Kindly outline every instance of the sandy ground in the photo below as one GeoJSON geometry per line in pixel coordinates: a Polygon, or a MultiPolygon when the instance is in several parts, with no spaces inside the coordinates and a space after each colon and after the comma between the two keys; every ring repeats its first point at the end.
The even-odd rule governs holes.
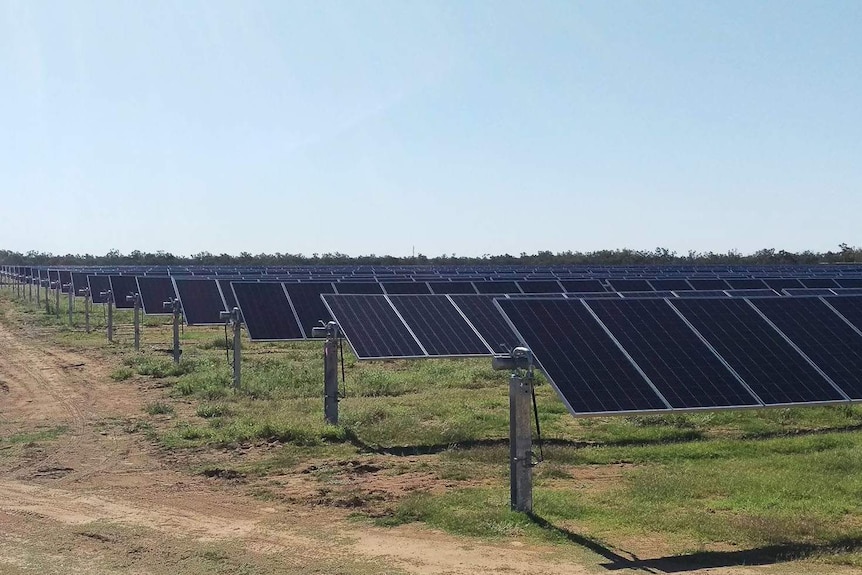
{"type": "MultiPolygon", "coordinates": [[[[0,573],[322,573],[571,574],[604,572],[613,568],[614,558],[603,557],[583,544],[541,546],[516,540],[495,544],[452,536],[414,524],[388,529],[350,520],[345,510],[252,498],[247,485],[189,474],[172,454],[161,451],[141,433],[130,432],[144,415],[143,406],[162,397],[163,390],[111,381],[107,363],[95,352],[68,352],[0,322],[0,437],[5,438],[0,451],[0,573]]],[[[743,567],[687,568],[684,563],[659,561],[625,565],[617,562],[615,572],[761,573],[840,572],[834,568],[790,564],[743,567]]],[[[617,559],[632,560],[632,556],[621,553],[617,559]]]]}

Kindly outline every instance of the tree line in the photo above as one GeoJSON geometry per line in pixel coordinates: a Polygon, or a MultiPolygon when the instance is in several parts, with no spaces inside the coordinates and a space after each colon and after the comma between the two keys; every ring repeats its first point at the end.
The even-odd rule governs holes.
{"type": "Polygon", "coordinates": [[[617,249],[586,252],[576,251],[527,253],[494,255],[488,254],[478,257],[471,257],[448,254],[431,257],[421,254],[413,256],[370,255],[350,256],[339,252],[307,255],[286,253],[258,254],[242,252],[238,255],[204,252],[182,256],[163,251],[153,253],[136,250],[126,254],[114,249],[103,255],[79,254],[62,255],[36,251],[20,252],[0,249],[0,263],[5,265],[44,266],[119,266],[124,265],[147,266],[300,266],[323,265],[370,266],[424,265],[451,266],[503,265],[526,266],[575,265],[678,265],[743,264],[754,265],[785,264],[808,265],[824,263],[862,263],[862,248],[841,243],[835,251],[819,252],[807,251],[791,252],[769,248],[745,254],[733,249],[725,253],[688,251],[685,255],[662,247],[651,250],[617,249]]]}

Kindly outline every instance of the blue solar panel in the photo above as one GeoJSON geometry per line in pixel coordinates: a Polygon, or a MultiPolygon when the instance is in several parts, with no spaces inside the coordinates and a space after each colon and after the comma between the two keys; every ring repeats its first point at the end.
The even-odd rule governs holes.
{"type": "Polygon", "coordinates": [[[668,406],[595,319],[582,300],[538,299],[498,299],[494,301],[505,314],[533,353],[537,363],[574,414],[593,414],[667,410],[668,406]]]}
{"type": "Polygon", "coordinates": [[[849,322],[859,330],[862,331],[862,297],[856,296],[844,296],[840,297],[828,297],[823,300],[836,310],[849,322]]]}
{"type": "Polygon", "coordinates": [[[722,279],[716,278],[690,278],[688,281],[694,290],[702,291],[706,290],[710,291],[731,289],[728,283],[722,279]]]}
{"type": "Polygon", "coordinates": [[[753,298],[772,297],[776,297],[779,295],[774,290],[768,289],[732,289],[725,292],[731,297],[748,297],[753,298]]]}
{"type": "Polygon", "coordinates": [[[847,323],[819,298],[775,298],[771,299],[759,299],[752,302],[771,321],[850,397],[855,400],[862,400],[862,336],[847,323]]]}
{"type": "Polygon", "coordinates": [[[443,295],[392,295],[389,299],[426,351],[429,356],[468,356],[491,355],[492,352],[449,299],[443,295]]]}
{"type": "Polygon", "coordinates": [[[475,294],[477,293],[471,282],[465,281],[431,281],[426,282],[434,294],[475,294]]]}
{"type": "Polygon", "coordinates": [[[137,280],[135,276],[110,276],[110,280],[111,290],[113,294],[114,302],[115,307],[119,309],[130,309],[134,308],[134,302],[127,301],[127,296],[133,295],[138,292],[137,280]]]}
{"type": "Polygon", "coordinates": [[[523,292],[529,294],[558,294],[563,292],[564,290],[558,282],[553,280],[532,280],[528,281],[521,281],[517,282],[523,292]]]}
{"type": "Polygon", "coordinates": [[[227,311],[221,292],[215,280],[187,279],[173,278],[175,290],[181,303],[183,312],[186,322],[190,325],[221,325],[226,322],[220,318],[220,312],[227,311]]]}
{"type": "Polygon", "coordinates": [[[515,281],[494,281],[478,282],[478,281],[473,284],[479,294],[499,294],[522,293],[515,281]]]}
{"type": "Polygon", "coordinates": [[[478,295],[451,295],[450,298],[488,344],[494,353],[505,353],[520,344],[519,340],[493,303],[494,296],[478,295]]]}
{"type": "Polygon", "coordinates": [[[292,306],[281,283],[266,282],[232,282],[231,286],[251,340],[256,341],[282,341],[303,339],[304,335],[292,306]]]}
{"type": "Polygon", "coordinates": [[[334,293],[334,288],[330,282],[306,282],[307,283],[284,284],[306,337],[312,339],[314,327],[321,327],[333,319],[319,295],[326,293],[334,293]]]}
{"type": "Polygon", "coordinates": [[[689,290],[685,291],[681,291],[675,292],[675,295],[680,298],[704,298],[725,297],[729,297],[726,291],[716,290],[689,290]]]}
{"type": "Polygon", "coordinates": [[[658,279],[652,279],[648,280],[653,288],[658,291],[681,291],[692,290],[692,288],[684,278],[660,278],[658,279]]]}
{"type": "Polygon", "coordinates": [[[652,287],[646,279],[612,279],[607,281],[614,291],[621,292],[633,292],[654,291],[652,287]]]}
{"type": "Polygon", "coordinates": [[[323,294],[322,297],[335,320],[359,359],[410,358],[428,357],[426,353],[387,299],[378,295],[347,295],[323,294]]]}
{"type": "Polygon", "coordinates": [[[403,281],[401,282],[382,282],[382,286],[387,294],[430,294],[431,292],[429,286],[424,282],[411,282],[403,281]]]}
{"type": "Polygon", "coordinates": [[[694,408],[756,406],[761,404],[664,299],[638,300],[594,300],[587,303],[626,351],[670,404],[677,409],[694,408]]]}
{"type": "Polygon", "coordinates": [[[703,299],[688,299],[667,300],[682,313],[765,404],[772,405],[811,402],[835,402],[844,400],[842,394],[836,389],[789,343],[743,299],[727,298],[703,299]]]}
{"type": "Polygon", "coordinates": [[[173,285],[169,277],[137,277],[138,291],[141,297],[142,305],[144,312],[148,315],[158,315],[171,314],[170,310],[164,310],[164,303],[171,300],[176,297],[173,285]]]}
{"type": "Polygon", "coordinates": [[[607,291],[604,285],[598,279],[564,279],[559,281],[565,289],[566,292],[575,293],[594,292],[598,293],[607,291]]]}

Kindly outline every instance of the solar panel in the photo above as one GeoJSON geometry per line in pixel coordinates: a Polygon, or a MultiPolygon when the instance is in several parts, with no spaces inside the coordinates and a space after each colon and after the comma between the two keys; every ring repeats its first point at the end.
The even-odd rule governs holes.
{"type": "Polygon", "coordinates": [[[620,292],[632,291],[633,292],[654,291],[652,287],[646,279],[612,279],[607,281],[615,291],[620,292]]]}
{"type": "Polygon", "coordinates": [[[831,290],[837,295],[862,295],[862,288],[835,288],[831,290]]]}
{"type": "Polygon", "coordinates": [[[103,298],[100,294],[111,289],[109,276],[99,276],[87,275],[88,286],[91,294],[91,301],[95,304],[103,304],[107,302],[107,297],[103,298]]]}
{"type": "Polygon", "coordinates": [[[235,307],[239,307],[230,284],[232,280],[230,279],[216,279],[217,282],[225,303],[227,310],[231,310],[235,307]]]}
{"type": "Polygon", "coordinates": [[[580,293],[568,293],[564,294],[565,297],[571,299],[596,299],[613,298],[618,299],[621,297],[621,293],[617,292],[582,292],[580,293]]]}
{"type": "Polygon", "coordinates": [[[72,284],[72,276],[71,271],[63,270],[59,270],[59,279],[61,283],[61,293],[68,293],[70,289],[70,284],[72,284]]]}
{"type": "Polygon", "coordinates": [[[350,295],[322,294],[322,298],[356,355],[360,359],[415,358],[427,357],[426,353],[387,299],[377,295],[350,295]]]}
{"type": "Polygon", "coordinates": [[[674,292],[668,291],[626,291],[619,294],[624,298],[628,299],[641,298],[670,298],[675,297],[674,292]]]}
{"type": "Polygon", "coordinates": [[[717,407],[759,406],[761,404],[664,299],[639,300],[595,300],[586,302],[673,408],[681,409],[717,407]]]}
{"type": "Polygon", "coordinates": [[[762,312],[795,344],[852,399],[862,401],[862,335],[848,324],[819,298],[773,298],[755,300],[751,303],[762,312]]]}
{"type": "Polygon", "coordinates": [[[290,301],[282,284],[270,282],[232,282],[231,286],[243,318],[251,340],[256,341],[282,341],[303,339],[304,335],[290,301]]]}
{"type": "Polygon", "coordinates": [[[215,280],[189,279],[182,279],[174,277],[172,280],[175,286],[175,290],[181,303],[186,323],[190,325],[221,325],[226,322],[219,317],[220,312],[227,311],[222,295],[215,280]]]}
{"type": "Polygon", "coordinates": [[[677,298],[704,298],[725,297],[729,297],[726,291],[716,290],[688,290],[682,291],[674,292],[677,298]]]}
{"type": "Polygon", "coordinates": [[[773,298],[779,295],[774,290],[768,289],[734,289],[732,290],[726,290],[727,295],[731,297],[745,297],[754,298],[769,297],[773,298]]]}
{"type": "Polygon", "coordinates": [[[562,293],[564,290],[558,282],[553,280],[532,280],[528,281],[521,281],[517,282],[522,292],[529,294],[555,294],[562,293]]]}
{"type": "Polygon", "coordinates": [[[426,283],[434,294],[475,294],[477,293],[471,282],[463,281],[430,281],[426,283]]]}
{"type": "Polygon", "coordinates": [[[833,279],[829,278],[800,278],[800,282],[802,283],[805,288],[827,288],[840,287],[833,279]]]}
{"type": "Polygon", "coordinates": [[[785,288],[792,289],[804,287],[798,279],[792,278],[764,278],[763,281],[770,288],[780,292],[785,288]]]}
{"type": "Polygon", "coordinates": [[[573,414],[603,414],[668,410],[668,406],[638,371],[634,365],[592,315],[582,300],[536,299],[498,299],[494,301],[505,314],[527,346],[532,350],[536,363],[558,392],[573,414]]]}
{"type": "Polygon", "coordinates": [[[862,288],[862,278],[836,278],[835,281],[841,288],[855,288],[857,289],[862,288]]]}
{"type": "Polygon", "coordinates": [[[169,301],[176,297],[172,281],[169,277],[137,277],[138,293],[140,293],[143,310],[148,315],[170,315],[171,311],[166,311],[163,306],[164,302],[169,301]]]}
{"type": "Polygon", "coordinates": [[[383,292],[379,283],[375,282],[335,282],[335,289],[338,294],[382,294],[383,292]]]}
{"type": "Polygon", "coordinates": [[[600,280],[594,279],[564,279],[559,281],[565,289],[566,292],[576,293],[591,292],[606,292],[607,290],[600,280]]]}
{"type": "Polygon", "coordinates": [[[654,279],[648,280],[653,288],[658,291],[679,291],[692,290],[692,288],[684,278],[660,278],[658,279],[654,279]]]}
{"type": "Polygon", "coordinates": [[[827,303],[849,322],[858,329],[862,331],[862,297],[856,296],[847,296],[845,297],[829,297],[824,300],[827,303]]]}
{"type": "Polygon", "coordinates": [[[830,296],[835,294],[829,288],[802,288],[798,289],[792,288],[786,288],[781,291],[786,295],[793,296],[830,296]]]}
{"type": "Polygon", "coordinates": [[[473,284],[477,292],[481,294],[499,294],[522,293],[515,281],[488,281],[484,282],[478,281],[473,284]]]}
{"type": "Polygon", "coordinates": [[[387,294],[430,294],[431,292],[426,282],[404,281],[402,282],[383,282],[382,287],[387,294]]]}
{"type": "Polygon", "coordinates": [[[335,293],[331,282],[303,282],[305,283],[284,284],[287,291],[306,338],[312,338],[312,328],[321,326],[332,320],[332,316],[320,297],[322,293],[335,293]]]}
{"type": "Polygon", "coordinates": [[[717,278],[689,278],[688,282],[694,290],[700,291],[705,290],[713,291],[730,289],[730,287],[725,280],[717,278]]]}
{"type": "Polygon", "coordinates": [[[119,309],[130,309],[134,308],[134,302],[127,301],[127,296],[137,294],[138,288],[135,276],[121,276],[111,275],[109,279],[115,307],[119,309]]]}
{"type": "Polygon", "coordinates": [[[835,402],[844,400],[843,396],[810,364],[766,321],[743,299],[727,298],[705,299],[687,299],[667,300],[684,315],[765,404],[772,405],[812,402],[835,402]]]}
{"type": "Polygon", "coordinates": [[[491,355],[492,351],[481,339],[465,318],[445,295],[395,295],[389,297],[391,302],[424,348],[429,356],[483,356],[491,355]]]}
{"type": "Polygon", "coordinates": [[[520,342],[493,302],[495,296],[479,295],[451,295],[450,298],[488,344],[495,353],[505,353],[518,346],[520,342]]]}
{"type": "Polygon", "coordinates": [[[725,280],[733,290],[744,290],[763,289],[767,289],[768,287],[762,279],[744,278],[729,278],[725,280]]]}
{"type": "Polygon", "coordinates": [[[78,296],[80,290],[88,287],[87,278],[87,274],[82,272],[72,272],[72,281],[74,292],[78,296]]]}

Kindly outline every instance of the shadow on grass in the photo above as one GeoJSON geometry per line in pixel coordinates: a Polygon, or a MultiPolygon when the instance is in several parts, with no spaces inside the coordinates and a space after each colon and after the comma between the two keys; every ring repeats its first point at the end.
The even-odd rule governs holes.
{"type": "MultiPolygon", "coordinates": [[[[477,448],[508,447],[509,443],[509,438],[462,440],[448,443],[420,445],[398,446],[389,446],[373,445],[366,442],[351,429],[345,428],[345,439],[361,451],[383,455],[404,456],[431,455],[455,449],[466,450],[477,448]]],[[[596,441],[580,441],[557,439],[544,439],[542,444],[546,447],[560,447],[578,449],[592,447],[667,445],[700,441],[704,439],[699,433],[693,435],[669,439],[665,438],[651,440],[637,439],[600,442],[596,441]]]]}
{"type": "Polygon", "coordinates": [[[700,569],[730,567],[768,565],[804,559],[814,556],[854,552],[862,550],[862,537],[848,537],[825,543],[784,543],[737,551],[706,551],[674,556],[649,559],[641,559],[631,553],[615,550],[599,542],[557,526],[537,515],[529,514],[530,519],[540,527],[573,543],[583,547],[605,558],[608,562],[599,564],[607,570],[621,570],[626,569],[652,573],[681,573],[700,569]]]}

